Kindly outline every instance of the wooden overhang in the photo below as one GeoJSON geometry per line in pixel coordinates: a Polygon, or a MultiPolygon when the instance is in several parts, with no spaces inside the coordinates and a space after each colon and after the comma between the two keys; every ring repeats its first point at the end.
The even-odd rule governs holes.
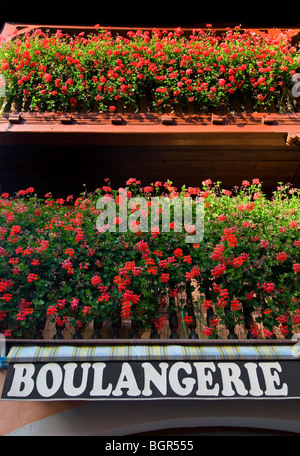
{"type": "MultiPolygon", "coordinates": [[[[291,183],[293,187],[300,187],[300,112],[282,114],[262,112],[227,114],[177,114],[173,113],[157,114],[147,112],[125,113],[121,111],[116,114],[80,113],[76,112],[62,113],[42,113],[16,112],[4,113],[0,119],[0,191],[14,191],[33,185],[42,192],[51,191],[60,195],[81,191],[83,182],[87,184],[88,189],[93,190],[103,184],[103,178],[110,177],[114,186],[124,185],[128,177],[137,177],[146,185],[157,180],[171,179],[175,185],[199,186],[203,180],[210,178],[214,181],[222,181],[224,187],[231,188],[246,179],[261,178],[265,194],[276,190],[278,182],[291,183]]],[[[1,34],[7,37],[25,33],[36,28],[70,31],[93,31],[94,27],[81,27],[15,24],[5,24],[1,34]]],[[[111,27],[113,33],[124,33],[135,28],[111,27]]],[[[279,34],[280,29],[252,30],[260,33],[279,34]]],[[[294,30],[294,39],[298,40],[300,29],[294,30]]]]}
{"type": "Polygon", "coordinates": [[[81,191],[83,183],[87,183],[90,190],[98,187],[105,177],[111,177],[114,185],[124,185],[128,177],[138,177],[146,185],[155,180],[171,179],[178,187],[184,184],[198,186],[204,180],[210,178],[214,181],[221,181],[225,187],[239,186],[243,179],[261,178],[266,193],[274,191],[278,182],[290,183],[295,187],[300,187],[300,113],[288,114],[267,114],[259,113],[217,116],[209,115],[184,115],[180,116],[145,114],[108,116],[92,113],[54,114],[15,113],[4,115],[0,120],[0,153],[1,157],[0,178],[3,191],[16,191],[25,186],[34,185],[44,191],[71,192],[81,191]]]}
{"type": "MultiPolygon", "coordinates": [[[[24,34],[36,29],[47,30],[50,32],[56,32],[57,30],[61,30],[65,33],[71,34],[76,34],[84,31],[87,34],[95,32],[97,26],[98,28],[102,24],[90,25],[66,25],[44,24],[31,24],[15,22],[6,22],[3,26],[1,33],[1,35],[7,38],[24,34]]],[[[127,27],[119,26],[105,26],[104,28],[113,34],[126,35],[129,30],[135,32],[138,30],[148,31],[150,32],[157,27],[153,26],[154,27],[137,27],[125,26],[127,27]]],[[[247,30],[250,30],[255,33],[264,35],[266,34],[274,37],[283,31],[288,30],[288,27],[275,27],[271,28],[265,27],[247,27],[247,30]]],[[[190,35],[193,30],[198,27],[182,27],[183,34],[190,35]]],[[[299,41],[300,28],[293,28],[293,39],[299,41]]],[[[217,33],[223,33],[226,29],[226,27],[213,27],[213,30],[217,33]]],[[[159,27],[160,30],[174,31],[174,27],[159,27]]],[[[204,26],[205,27],[200,26],[203,31],[210,27],[204,26]]]]}
{"type": "MultiPolygon", "coordinates": [[[[87,34],[95,32],[96,28],[102,24],[98,24],[93,26],[83,25],[66,25],[44,24],[33,24],[10,22],[6,22],[3,27],[1,32],[1,36],[8,38],[25,34],[25,33],[30,32],[36,29],[46,30],[50,32],[56,32],[57,30],[61,30],[65,33],[71,34],[76,34],[84,31],[87,34]]],[[[127,35],[128,30],[135,32],[142,29],[144,31],[151,31],[156,28],[155,25],[150,27],[125,26],[105,26],[104,28],[112,33],[112,35],[127,35]]],[[[247,27],[247,30],[251,30],[254,33],[264,35],[268,35],[274,37],[290,28],[286,27],[275,27],[271,28],[257,27],[247,27]]],[[[293,41],[298,43],[300,34],[300,28],[293,28],[293,41]]],[[[196,27],[182,27],[182,33],[189,36],[196,27]]],[[[213,27],[213,30],[218,34],[225,33],[226,27],[222,27],[213,27]]],[[[159,27],[160,30],[174,31],[174,27],[159,27]]],[[[206,26],[200,27],[203,31],[211,27],[206,26]]]]}
{"type": "Polygon", "coordinates": [[[0,118],[0,136],[2,145],[32,145],[36,144],[45,145],[49,144],[58,145],[80,145],[148,146],[194,146],[209,147],[213,146],[226,148],[235,146],[256,148],[263,147],[277,147],[286,152],[291,150],[298,151],[298,146],[300,135],[300,113],[274,114],[261,113],[216,115],[216,114],[191,115],[159,114],[150,113],[124,114],[70,113],[44,113],[14,112],[3,114],[0,118]]]}

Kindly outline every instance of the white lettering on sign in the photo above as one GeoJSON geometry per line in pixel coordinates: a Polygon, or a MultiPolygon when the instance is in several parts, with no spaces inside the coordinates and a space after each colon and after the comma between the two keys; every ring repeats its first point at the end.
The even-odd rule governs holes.
{"type": "Polygon", "coordinates": [[[250,388],[249,393],[251,396],[258,397],[262,396],[264,393],[260,386],[257,375],[257,369],[258,365],[257,364],[252,362],[247,362],[244,366],[247,370],[250,384],[250,388]]]}
{"type": "Polygon", "coordinates": [[[13,379],[10,390],[7,394],[7,396],[21,397],[25,397],[31,394],[33,390],[34,386],[34,382],[32,378],[35,371],[35,364],[15,364],[14,367],[15,370],[13,379]]]}
{"type": "Polygon", "coordinates": [[[186,396],[190,394],[196,381],[194,378],[185,377],[180,384],[179,377],[179,370],[184,370],[188,374],[192,374],[192,368],[191,363],[185,362],[177,362],[170,368],[169,381],[171,387],[175,394],[179,396],[186,396]],[[184,385],[182,387],[181,383],[184,385]]]}
{"type": "Polygon", "coordinates": [[[110,396],[112,390],[112,386],[111,382],[106,388],[103,388],[103,376],[104,370],[106,366],[106,363],[100,362],[95,362],[97,363],[93,363],[92,367],[94,370],[94,376],[93,387],[90,393],[90,396],[110,396]]]}
{"type": "Polygon", "coordinates": [[[88,374],[91,364],[89,363],[82,363],[81,365],[82,373],[82,377],[80,386],[76,387],[74,385],[74,378],[75,370],[78,366],[77,363],[68,363],[63,366],[65,370],[64,385],[64,391],[67,396],[75,397],[81,395],[85,391],[87,383],[88,374]]]}
{"type": "Polygon", "coordinates": [[[280,378],[277,372],[282,372],[282,369],[279,363],[274,363],[268,362],[266,363],[259,363],[260,368],[263,370],[265,382],[266,382],[266,389],[265,394],[268,396],[277,396],[278,394],[286,396],[288,393],[288,389],[287,384],[283,384],[280,389],[280,378]]]}
{"type": "Polygon", "coordinates": [[[36,379],[36,386],[37,390],[41,396],[46,397],[51,397],[57,392],[61,385],[63,377],[62,371],[60,367],[57,363],[48,363],[42,366],[36,379]],[[49,381],[47,381],[47,376],[49,380],[49,373],[51,373],[51,380],[52,386],[49,387],[49,381]]]}
{"type": "Polygon", "coordinates": [[[16,363],[9,366],[11,370],[7,381],[6,391],[2,397],[13,398],[46,399],[65,398],[137,398],[166,397],[170,398],[189,397],[201,398],[266,397],[288,397],[288,385],[280,377],[283,371],[280,362],[189,362],[179,361],[175,362],[99,362],[91,363],[87,362],[45,363],[16,363]]]}
{"type": "Polygon", "coordinates": [[[151,363],[147,362],[148,363],[141,363],[144,370],[144,388],[142,392],[142,396],[148,397],[153,395],[153,391],[150,387],[151,383],[158,389],[163,396],[166,396],[167,392],[167,370],[169,366],[168,363],[164,362],[159,363],[160,374],[156,369],[151,363]]]}
{"type": "Polygon", "coordinates": [[[234,363],[218,363],[219,370],[221,368],[222,382],[223,386],[222,393],[223,396],[233,396],[237,393],[240,396],[247,396],[248,392],[244,385],[243,381],[240,379],[241,373],[240,367],[234,363]]]}
{"type": "Polygon", "coordinates": [[[198,388],[196,392],[198,396],[219,396],[219,389],[220,389],[218,384],[213,384],[213,377],[212,373],[216,371],[215,363],[211,362],[195,362],[194,365],[196,369],[197,375],[198,388]]]}
{"type": "Polygon", "coordinates": [[[127,389],[127,395],[132,397],[139,396],[141,393],[140,389],[139,389],[132,369],[129,363],[125,362],[122,365],[122,369],[116,386],[112,393],[113,396],[122,396],[123,394],[123,389],[127,389]]]}

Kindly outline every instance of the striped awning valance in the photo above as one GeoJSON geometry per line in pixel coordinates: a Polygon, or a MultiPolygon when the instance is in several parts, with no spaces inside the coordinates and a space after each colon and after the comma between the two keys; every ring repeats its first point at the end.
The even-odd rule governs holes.
{"type": "Polygon", "coordinates": [[[87,361],[138,361],[142,360],[159,361],[164,361],[189,360],[193,361],[210,360],[275,360],[286,359],[295,360],[299,359],[299,355],[292,344],[227,344],[212,345],[190,344],[137,344],[125,343],[121,345],[113,344],[90,344],[86,345],[82,344],[24,345],[16,345],[12,346],[7,356],[7,362],[65,362],[76,361],[80,362],[87,361]]]}

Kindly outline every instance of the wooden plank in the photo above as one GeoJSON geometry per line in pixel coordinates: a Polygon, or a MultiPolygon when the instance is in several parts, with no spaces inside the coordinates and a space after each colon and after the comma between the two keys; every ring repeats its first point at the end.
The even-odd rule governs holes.
{"type": "Polygon", "coordinates": [[[112,148],[108,146],[94,146],[88,145],[84,146],[56,147],[51,145],[47,147],[40,146],[7,146],[1,145],[0,152],[1,161],[10,161],[16,158],[21,159],[25,162],[29,159],[33,159],[40,161],[56,156],[61,158],[72,159],[87,158],[96,160],[101,158],[104,159],[112,154],[123,160],[130,160],[131,156],[135,161],[138,157],[140,162],[146,162],[152,160],[171,160],[192,161],[199,160],[211,162],[216,160],[233,161],[275,161],[300,162],[300,153],[299,149],[269,149],[261,150],[260,148],[246,149],[241,148],[233,150],[224,150],[224,148],[213,148],[209,149],[202,147],[190,150],[186,148],[178,149],[169,148],[165,149],[150,147],[144,149],[140,148],[127,147],[121,148],[112,148]]]}
{"type": "Polygon", "coordinates": [[[263,191],[267,193],[276,190],[278,182],[290,182],[296,187],[300,187],[300,179],[299,174],[295,177],[292,169],[281,170],[279,165],[275,168],[270,169],[266,163],[261,170],[254,166],[247,166],[247,170],[241,166],[239,171],[226,170],[226,164],[215,167],[204,167],[201,163],[194,167],[193,172],[188,165],[179,170],[175,166],[171,167],[167,164],[163,166],[151,162],[151,168],[143,169],[138,166],[134,166],[134,162],[129,162],[127,166],[122,169],[121,164],[116,170],[115,163],[108,163],[82,168],[80,172],[77,168],[57,167],[37,168],[29,173],[25,173],[22,169],[6,170],[0,171],[1,191],[7,191],[11,193],[33,185],[39,195],[49,191],[58,196],[73,194],[79,195],[83,189],[82,185],[86,184],[89,192],[102,185],[105,177],[110,177],[114,188],[125,185],[126,180],[130,177],[136,177],[141,180],[143,185],[147,185],[156,180],[164,181],[168,179],[172,180],[175,186],[180,187],[184,184],[191,186],[201,186],[202,181],[210,178],[214,181],[222,181],[222,186],[231,189],[236,185],[240,185],[244,179],[250,180],[258,177],[263,183],[263,191]]]}
{"type": "MultiPolygon", "coordinates": [[[[122,126],[112,126],[105,131],[97,132],[96,131],[80,132],[75,129],[70,132],[63,133],[52,128],[48,131],[33,132],[16,130],[22,125],[12,125],[10,132],[0,132],[0,144],[5,145],[65,145],[114,145],[123,146],[128,145],[143,146],[145,145],[154,147],[163,146],[179,146],[183,147],[194,146],[206,146],[210,147],[214,146],[225,147],[239,146],[256,147],[266,146],[273,147],[286,147],[285,142],[286,132],[264,132],[218,131],[213,132],[206,130],[196,132],[175,130],[171,131],[144,131],[141,126],[137,131],[122,131],[122,126]],[[110,130],[115,127],[115,131],[110,130]]],[[[222,127],[215,125],[216,129],[222,127]]],[[[66,125],[65,127],[70,127],[73,125],[66,125]]],[[[175,128],[166,126],[165,128],[175,128]]]]}
{"type": "Polygon", "coordinates": [[[207,161],[221,160],[230,161],[275,161],[300,162],[300,150],[297,148],[283,147],[276,147],[272,148],[268,147],[251,148],[244,145],[233,147],[222,146],[218,147],[212,146],[208,147],[197,146],[185,147],[165,146],[155,147],[148,145],[142,147],[138,146],[96,146],[86,144],[84,147],[80,145],[72,145],[68,147],[63,146],[41,145],[36,144],[31,146],[6,146],[2,144],[0,151],[1,162],[10,161],[17,157],[26,163],[28,159],[33,159],[41,162],[49,157],[57,156],[75,159],[83,156],[90,159],[98,159],[108,157],[113,153],[120,159],[128,160],[131,157],[138,158],[140,162],[146,162],[154,158],[156,159],[190,161],[198,160],[207,161]]]}
{"type": "Polygon", "coordinates": [[[82,184],[86,183],[90,192],[102,185],[105,177],[111,177],[114,188],[123,187],[128,177],[136,177],[142,180],[142,184],[146,185],[157,180],[171,179],[178,188],[184,185],[199,186],[203,180],[210,178],[214,181],[222,181],[223,187],[230,188],[240,184],[245,179],[260,178],[263,183],[263,192],[270,193],[275,190],[279,181],[290,182],[296,187],[300,187],[300,156],[299,149],[295,148],[272,149],[268,148],[263,151],[258,148],[248,149],[223,150],[224,146],[219,150],[213,147],[207,148],[196,146],[187,148],[164,146],[162,149],[148,145],[143,148],[136,146],[119,147],[105,146],[56,146],[50,145],[44,146],[35,144],[31,146],[0,146],[0,179],[1,191],[7,191],[11,193],[33,185],[40,196],[50,190],[59,196],[71,194],[78,195],[82,190],[82,184]]]}

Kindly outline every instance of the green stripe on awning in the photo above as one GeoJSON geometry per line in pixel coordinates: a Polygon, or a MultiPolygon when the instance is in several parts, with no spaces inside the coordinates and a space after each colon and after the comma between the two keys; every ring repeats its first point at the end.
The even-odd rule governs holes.
{"type": "Polygon", "coordinates": [[[156,344],[128,344],[119,345],[111,344],[91,345],[68,345],[64,344],[46,345],[15,345],[11,347],[7,357],[7,362],[59,362],[82,361],[111,361],[168,360],[250,360],[299,359],[292,345],[278,344],[268,345],[260,344],[242,345],[244,344],[228,345],[194,345],[172,344],[168,345],[156,344]]]}

